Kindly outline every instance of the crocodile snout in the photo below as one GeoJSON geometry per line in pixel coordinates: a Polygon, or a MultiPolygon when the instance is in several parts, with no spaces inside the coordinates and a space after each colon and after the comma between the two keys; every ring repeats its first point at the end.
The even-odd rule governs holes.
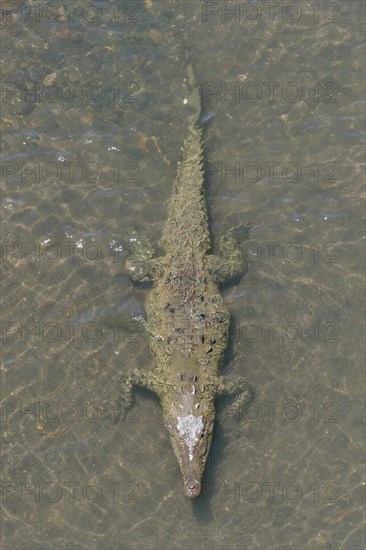
{"type": "Polygon", "coordinates": [[[201,490],[201,482],[193,476],[189,476],[188,478],[184,480],[184,491],[186,496],[190,498],[194,498],[198,496],[200,494],[201,490]]]}

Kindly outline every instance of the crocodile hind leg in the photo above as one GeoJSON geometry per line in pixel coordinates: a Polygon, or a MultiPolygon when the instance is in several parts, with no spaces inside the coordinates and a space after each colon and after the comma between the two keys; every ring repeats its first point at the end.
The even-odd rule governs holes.
{"type": "Polygon", "coordinates": [[[246,273],[246,263],[243,251],[240,246],[238,238],[238,234],[243,233],[246,239],[249,232],[249,228],[243,226],[229,230],[219,241],[218,246],[219,252],[209,257],[210,270],[214,278],[217,283],[226,283],[237,280],[246,273]]]}
{"type": "Polygon", "coordinates": [[[134,282],[149,282],[153,280],[157,277],[160,270],[159,258],[153,258],[154,250],[147,238],[137,236],[129,238],[128,246],[130,253],[126,261],[127,270],[129,275],[134,282]]]}

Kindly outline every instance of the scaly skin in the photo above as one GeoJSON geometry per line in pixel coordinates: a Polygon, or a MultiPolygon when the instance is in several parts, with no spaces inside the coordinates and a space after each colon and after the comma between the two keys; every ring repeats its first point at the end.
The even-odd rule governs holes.
{"type": "MultiPolygon", "coordinates": [[[[202,478],[211,442],[215,416],[214,398],[221,393],[242,393],[241,402],[247,397],[247,384],[241,379],[235,384],[218,373],[227,346],[230,316],[218,289],[217,283],[243,273],[243,264],[237,247],[231,246],[229,257],[225,258],[225,249],[221,247],[222,257],[209,255],[210,244],[206,206],[203,194],[203,183],[201,129],[195,125],[199,111],[199,94],[195,87],[188,102],[195,107],[196,113],[190,118],[188,134],[184,144],[182,161],[179,165],[177,177],[168,210],[168,218],[164,226],[163,237],[165,256],[155,259],[143,259],[137,251],[130,259],[128,266],[134,280],[153,280],[154,284],[149,292],[146,304],[147,319],[146,327],[152,337],[151,349],[154,357],[154,371],[132,371],[126,376],[125,389],[129,401],[133,384],[146,387],[157,394],[161,401],[165,423],[170,435],[172,445],[182,472],[185,494],[192,498],[200,494],[202,478]]],[[[234,241],[231,233],[225,242],[232,246],[234,241]]],[[[192,70],[189,74],[193,82],[192,70]]]]}

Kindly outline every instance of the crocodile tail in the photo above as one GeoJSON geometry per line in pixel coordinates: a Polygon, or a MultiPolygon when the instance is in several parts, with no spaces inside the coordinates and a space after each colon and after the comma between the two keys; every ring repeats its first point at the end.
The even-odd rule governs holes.
{"type": "Polygon", "coordinates": [[[203,127],[216,113],[211,112],[203,113],[201,111],[202,107],[201,102],[200,89],[196,82],[195,76],[191,62],[186,69],[188,79],[188,83],[191,91],[187,99],[187,102],[191,108],[195,111],[193,113],[189,118],[189,122],[191,129],[195,129],[203,127]]]}
{"type": "Polygon", "coordinates": [[[188,83],[190,91],[187,100],[188,105],[192,108],[193,114],[189,118],[189,125],[192,130],[201,126],[200,122],[201,114],[201,101],[199,87],[196,82],[195,76],[191,62],[186,68],[188,83]]]}

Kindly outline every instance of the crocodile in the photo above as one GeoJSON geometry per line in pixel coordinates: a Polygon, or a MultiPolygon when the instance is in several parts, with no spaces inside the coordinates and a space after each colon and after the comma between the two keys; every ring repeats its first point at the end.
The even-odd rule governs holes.
{"type": "Polygon", "coordinates": [[[212,254],[204,192],[204,181],[200,93],[195,81],[191,64],[187,70],[190,93],[185,101],[194,112],[188,116],[188,132],[182,148],[182,158],[178,165],[177,176],[168,209],[168,216],[164,226],[162,239],[165,252],[165,256],[154,258],[150,249],[146,255],[141,249],[141,242],[134,240],[137,244],[127,262],[128,271],[134,281],[153,281],[146,302],[147,319],[144,323],[152,338],[151,349],[154,360],[154,370],[132,369],[124,378],[122,389],[126,400],[130,404],[133,385],[142,386],[155,393],[160,398],[165,424],[182,473],[185,496],[192,498],[197,497],[201,491],[203,474],[211,443],[215,417],[215,398],[221,394],[237,395],[236,405],[240,406],[248,397],[249,387],[243,378],[234,379],[219,373],[228,343],[230,316],[217,285],[242,276],[245,268],[242,256],[236,242],[235,231],[231,231],[219,242],[219,254],[212,254]]]}

